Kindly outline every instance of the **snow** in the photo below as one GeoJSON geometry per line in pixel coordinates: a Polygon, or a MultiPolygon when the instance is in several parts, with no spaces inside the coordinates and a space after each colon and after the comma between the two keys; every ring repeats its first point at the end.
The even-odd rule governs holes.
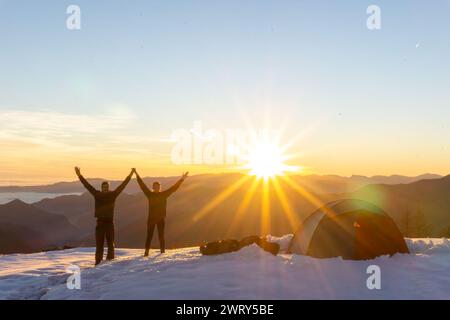
{"type": "MultiPolygon", "coordinates": [[[[106,262],[97,267],[93,267],[94,248],[81,248],[43,253],[6,255],[0,257],[0,299],[450,299],[450,239],[406,239],[412,254],[402,254],[391,257],[384,256],[370,261],[349,261],[338,258],[328,259],[317,259],[305,256],[284,254],[274,256],[263,251],[255,245],[245,248],[238,252],[216,256],[201,256],[197,248],[169,250],[163,255],[154,251],[148,259],[142,256],[142,250],[130,249],[117,249],[115,262],[106,262]],[[381,290],[368,290],[366,280],[370,275],[366,273],[367,267],[375,264],[381,268],[381,290]],[[70,275],[65,271],[71,264],[81,267],[81,290],[69,290],[65,283],[70,275]]],[[[285,250],[292,235],[277,238],[268,236],[268,240],[276,242],[285,250]]]]}
{"type": "Polygon", "coordinates": [[[280,245],[280,251],[287,251],[289,247],[291,241],[293,237],[293,234],[288,234],[281,237],[277,237],[269,235],[265,238],[268,242],[277,243],[280,245]]]}

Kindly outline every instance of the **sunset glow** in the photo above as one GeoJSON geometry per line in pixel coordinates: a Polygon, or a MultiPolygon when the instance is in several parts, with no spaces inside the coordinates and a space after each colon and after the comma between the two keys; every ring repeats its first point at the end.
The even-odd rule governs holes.
{"type": "Polygon", "coordinates": [[[283,154],[282,148],[278,146],[275,142],[263,141],[258,143],[250,150],[246,167],[250,170],[248,174],[258,176],[256,177],[266,179],[277,176],[283,175],[287,172],[297,172],[301,169],[297,166],[290,166],[285,163],[287,156],[283,154]]]}

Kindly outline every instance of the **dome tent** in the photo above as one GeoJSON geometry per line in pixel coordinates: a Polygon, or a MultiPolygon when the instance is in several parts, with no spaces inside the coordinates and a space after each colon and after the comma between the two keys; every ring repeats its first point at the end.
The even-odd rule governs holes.
{"type": "Polygon", "coordinates": [[[341,257],[345,259],[361,260],[374,258],[381,255],[400,253],[410,253],[401,233],[394,222],[383,210],[372,204],[365,201],[353,199],[347,199],[332,202],[315,211],[304,221],[295,234],[289,246],[289,252],[320,258],[341,257]]]}

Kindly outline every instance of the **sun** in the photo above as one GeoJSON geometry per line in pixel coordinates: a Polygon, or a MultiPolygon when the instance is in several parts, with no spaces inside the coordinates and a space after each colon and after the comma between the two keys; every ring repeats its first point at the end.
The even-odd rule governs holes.
{"type": "Polygon", "coordinates": [[[288,158],[288,156],[284,155],[281,147],[276,142],[270,141],[258,141],[250,148],[247,159],[247,164],[244,166],[249,170],[249,174],[266,180],[276,176],[281,176],[288,172],[295,172],[299,170],[299,167],[285,164],[285,162],[288,158]]]}

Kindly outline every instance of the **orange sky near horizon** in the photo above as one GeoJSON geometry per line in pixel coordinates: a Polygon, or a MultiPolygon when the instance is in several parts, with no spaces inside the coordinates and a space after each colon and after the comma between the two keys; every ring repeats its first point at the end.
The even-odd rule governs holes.
{"type": "MultiPolygon", "coordinates": [[[[110,118],[103,116],[98,117],[48,112],[11,112],[0,114],[9,125],[0,129],[0,146],[2,153],[0,160],[0,185],[36,185],[77,180],[72,168],[79,165],[87,177],[119,180],[124,178],[131,167],[136,167],[143,176],[176,176],[188,170],[193,174],[232,172],[238,171],[244,173],[250,170],[242,168],[242,163],[195,164],[194,155],[197,149],[193,148],[191,163],[181,165],[173,162],[173,151],[179,143],[173,139],[174,131],[162,130],[152,130],[151,135],[146,135],[147,129],[136,130],[136,122],[124,112],[110,118]],[[78,126],[80,121],[86,124],[87,128],[78,126]]],[[[350,127],[338,122],[340,117],[326,119],[318,122],[310,121],[313,125],[296,126],[291,123],[271,117],[272,122],[284,124],[269,138],[276,140],[281,147],[287,146],[283,153],[289,157],[285,164],[302,167],[298,174],[332,174],[344,176],[359,175],[369,176],[398,174],[408,176],[415,176],[427,173],[445,175],[449,174],[450,150],[438,140],[430,137],[432,144],[420,133],[412,130],[404,131],[394,128],[399,132],[390,139],[380,137],[373,124],[366,124],[366,132],[360,133],[361,126],[350,127]],[[337,129],[331,133],[323,129],[331,125],[337,129]]],[[[209,147],[215,143],[201,136],[208,141],[199,146],[200,154],[206,154],[209,147]]],[[[196,124],[185,121],[183,130],[194,137],[197,135],[191,131],[196,124]]],[[[261,130],[244,120],[240,126],[251,132],[261,130]]],[[[269,122],[255,120],[263,129],[272,128],[269,122]]],[[[207,136],[210,128],[206,126],[201,134],[207,136]]],[[[226,132],[224,128],[218,127],[217,132],[226,132]]],[[[229,146],[223,143],[220,147],[227,150],[229,146]]],[[[252,142],[247,141],[248,147],[251,148],[252,142]]],[[[380,132],[388,130],[384,126],[380,132]]],[[[248,116],[243,118],[256,118],[248,116]]]]}
{"type": "MultiPolygon", "coordinates": [[[[185,171],[189,171],[191,175],[213,173],[248,172],[249,170],[230,165],[178,165],[171,163],[170,158],[162,159],[148,159],[145,155],[119,154],[105,154],[91,155],[79,154],[75,156],[63,153],[44,151],[38,148],[8,158],[4,157],[0,161],[0,185],[34,185],[49,184],[64,181],[75,181],[76,177],[73,170],[73,166],[80,166],[84,175],[91,178],[101,178],[113,180],[119,180],[124,178],[132,167],[136,167],[142,176],[176,176],[185,171]]],[[[289,161],[289,164],[303,166],[299,171],[291,174],[299,174],[303,175],[314,174],[332,174],[344,176],[359,175],[369,176],[378,175],[389,175],[396,174],[408,176],[415,176],[426,173],[446,175],[450,172],[438,161],[429,161],[430,165],[426,166],[416,161],[411,161],[407,155],[403,156],[398,155],[387,159],[377,158],[376,152],[351,156],[347,158],[332,157],[333,152],[327,153],[323,152],[323,155],[306,156],[300,159],[289,161]]]]}

